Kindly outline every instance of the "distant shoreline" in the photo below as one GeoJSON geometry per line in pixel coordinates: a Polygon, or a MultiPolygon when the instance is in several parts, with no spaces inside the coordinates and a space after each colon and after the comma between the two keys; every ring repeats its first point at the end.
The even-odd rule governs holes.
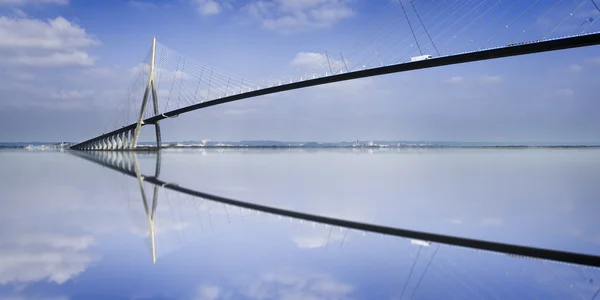
{"type": "MultiPolygon", "coordinates": [[[[600,145],[540,145],[542,146],[534,145],[419,145],[411,146],[407,145],[397,146],[313,146],[291,146],[277,145],[269,146],[265,145],[257,146],[241,146],[237,145],[225,146],[200,146],[193,145],[189,146],[165,146],[160,149],[557,149],[592,148],[600,148],[600,145]]],[[[40,146],[27,146],[23,145],[1,146],[0,144],[0,149],[69,149],[65,147],[50,145],[40,146]]],[[[158,147],[141,145],[136,149],[109,150],[112,151],[156,151],[158,147]]]]}

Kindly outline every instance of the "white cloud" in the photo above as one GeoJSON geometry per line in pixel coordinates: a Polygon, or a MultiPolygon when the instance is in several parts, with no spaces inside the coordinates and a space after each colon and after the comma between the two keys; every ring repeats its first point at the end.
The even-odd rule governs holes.
{"type": "Polygon", "coordinates": [[[345,0],[258,0],[248,4],[246,8],[251,18],[261,23],[263,28],[271,30],[286,32],[301,30],[308,30],[329,27],[342,20],[351,17],[355,14],[354,10],[349,6],[349,1],[345,0]]]}
{"type": "Polygon", "coordinates": [[[132,6],[138,9],[145,9],[156,8],[157,6],[157,5],[151,2],[150,2],[132,0],[128,3],[132,6]]]}
{"type": "MultiPolygon", "coordinates": [[[[291,62],[290,61],[291,66],[295,67],[303,71],[317,71],[325,70],[329,73],[329,67],[331,64],[331,70],[335,74],[341,71],[345,71],[345,66],[346,66],[342,60],[338,60],[331,57],[328,58],[327,54],[308,52],[298,52],[291,62]]],[[[317,74],[322,76],[326,74],[324,74],[317,74]]]]}
{"type": "Polygon", "coordinates": [[[198,13],[204,16],[215,15],[219,14],[222,11],[223,7],[221,3],[214,0],[193,0],[194,5],[196,6],[196,11],[197,9],[198,13]]]}
{"type": "Polygon", "coordinates": [[[0,5],[12,5],[16,6],[35,4],[48,4],[65,5],[69,3],[69,0],[0,0],[0,5]]]}
{"type": "Polygon", "coordinates": [[[230,109],[226,110],[223,112],[224,114],[233,115],[245,115],[256,112],[258,110],[254,108],[244,108],[242,109],[230,109]]]}
{"type": "Polygon", "coordinates": [[[101,44],[98,40],[93,38],[82,28],[61,17],[44,21],[25,17],[0,17],[0,50],[1,55],[0,63],[10,66],[45,67],[90,66],[95,63],[95,58],[82,49],[101,44]]]}
{"type": "Polygon", "coordinates": [[[573,90],[569,88],[564,88],[566,89],[559,89],[554,91],[554,95],[558,97],[565,98],[569,98],[573,97],[574,93],[574,91],[573,90]]]}
{"type": "Polygon", "coordinates": [[[54,91],[49,94],[49,97],[53,99],[65,100],[80,99],[84,99],[89,98],[93,96],[95,92],[90,90],[61,90],[57,91],[54,91]]]}
{"type": "Polygon", "coordinates": [[[502,76],[497,75],[495,76],[485,75],[481,77],[481,81],[484,83],[491,83],[489,84],[495,83],[499,83],[504,81],[502,80],[504,80],[502,76]]]}
{"type": "Polygon", "coordinates": [[[85,66],[90,66],[94,65],[96,58],[91,56],[87,52],[81,51],[72,51],[74,52],[54,53],[42,56],[22,54],[18,54],[13,57],[7,57],[0,60],[1,63],[8,65],[18,66],[37,67],[45,68],[50,67],[62,67],[85,66]]]}
{"type": "Polygon", "coordinates": [[[18,49],[67,50],[72,50],[99,45],[99,41],[89,36],[85,30],[77,25],[70,22],[63,17],[59,17],[45,21],[37,19],[0,17],[0,50],[4,49],[13,50],[18,49]]]}

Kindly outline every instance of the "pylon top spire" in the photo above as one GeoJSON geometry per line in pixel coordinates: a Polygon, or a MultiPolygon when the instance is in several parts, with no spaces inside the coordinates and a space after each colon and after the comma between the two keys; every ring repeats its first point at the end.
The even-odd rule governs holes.
{"type": "Polygon", "coordinates": [[[155,59],[156,47],[156,36],[153,36],[152,41],[151,57],[150,66],[149,82],[153,80],[154,80],[155,59]]]}

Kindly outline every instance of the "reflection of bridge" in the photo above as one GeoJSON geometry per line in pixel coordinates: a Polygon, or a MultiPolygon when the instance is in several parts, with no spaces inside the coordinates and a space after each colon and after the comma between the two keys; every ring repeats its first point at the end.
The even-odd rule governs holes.
{"type": "MultiPolygon", "coordinates": [[[[471,62],[582,47],[600,44],[600,33],[590,33],[586,32],[600,17],[585,19],[589,24],[583,31],[570,29],[573,34],[550,39],[550,34],[554,32],[567,21],[575,22],[573,14],[592,2],[582,0],[563,14],[567,16],[558,20],[556,25],[541,33],[538,38],[521,36],[525,32],[532,32],[530,25],[515,33],[525,40],[518,42],[502,43],[496,47],[484,48],[490,41],[502,34],[514,24],[518,24],[527,16],[534,20],[532,24],[554,12],[561,2],[543,1],[549,8],[539,7],[540,1],[536,1],[529,6],[519,8],[518,0],[512,1],[500,1],[477,14],[473,12],[487,1],[475,1],[473,10],[468,4],[473,1],[459,1],[440,7],[439,3],[430,8],[425,0],[419,5],[413,5],[414,11],[423,30],[422,37],[431,48],[425,50],[435,51],[438,55],[429,59],[376,66],[359,66],[363,60],[357,61],[354,67],[349,68],[347,59],[342,56],[342,61],[332,61],[327,54],[324,64],[329,67],[324,76],[320,75],[304,76],[295,81],[290,78],[289,83],[271,82],[262,86],[219,73],[213,69],[185,66],[179,68],[181,57],[177,58],[177,65],[168,95],[168,100],[174,94],[172,89],[179,80],[179,99],[183,98],[188,100],[186,105],[174,109],[170,108],[160,109],[158,99],[159,95],[157,78],[163,69],[155,66],[157,58],[156,42],[154,38],[148,68],[148,78],[145,88],[140,112],[136,122],[128,123],[122,127],[79,143],[70,148],[78,150],[117,150],[137,148],[140,131],[142,126],[151,124],[155,125],[157,147],[161,148],[160,121],[203,108],[260,96],[327,84],[369,77],[471,62]],[[466,36],[466,29],[475,28],[472,36],[466,40],[471,42],[485,28],[492,27],[503,18],[507,18],[504,26],[499,26],[498,32],[491,32],[492,38],[482,37],[486,40],[475,50],[452,52],[442,56],[436,47],[445,45],[450,41],[457,40],[457,36],[466,36]],[[183,88],[182,81],[191,79],[188,73],[195,70],[200,74],[194,87],[183,88]],[[456,20],[449,23],[443,23],[461,9],[467,9],[462,16],[459,12],[456,20]],[[146,108],[149,97],[153,100],[153,113],[147,114],[146,108]],[[445,38],[451,36],[436,46],[435,38],[445,38]],[[428,23],[433,25],[425,26],[424,20],[426,16],[431,16],[428,23]],[[441,28],[437,36],[430,33],[437,28],[441,28]],[[462,22],[468,23],[463,28],[455,28],[462,22]],[[449,29],[460,29],[451,35],[449,29]],[[442,19],[445,12],[452,12],[442,19]],[[420,15],[415,7],[422,9],[420,15]],[[490,17],[489,24],[483,21],[490,17]],[[506,2],[504,8],[499,2],[506,2]]],[[[403,5],[402,9],[408,23],[414,41],[403,39],[398,43],[410,44],[409,48],[414,52],[413,41],[420,52],[412,54],[424,54],[417,35],[403,5]]],[[[375,49],[381,51],[382,47],[375,49]]]]}
{"type": "Polygon", "coordinates": [[[183,194],[202,199],[238,208],[242,208],[279,217],[285,217],[343,228],[392,236],[413,239],[413,243],[422,246],[426,244],[435,243],[488,251],[517,256],[569,263],[587,266],[600,267],[600,256],[509,244],[444,235],[390,227],[322,216],[235,200],[205,193],[184,187],[159,179],[161,164],[161,154],[157,151],[156,170],[154,176],[146,176],[141,173],[136,152],[110,151],[95,151],[83,152],[73,151],[75,155],[137,179],[139,184],[150,233],[153,263],[156,259],[154,231],[154,220],[156,212],[158,191],[160,187],[183,194]],[[152,205],[149,207],[143,184],[144,182],[152,184],[154,189],[152,205]]]}

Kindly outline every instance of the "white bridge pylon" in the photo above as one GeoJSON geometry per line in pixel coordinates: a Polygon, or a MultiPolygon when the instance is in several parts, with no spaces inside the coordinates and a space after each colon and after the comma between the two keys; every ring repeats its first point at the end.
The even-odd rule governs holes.
{"type": "MultiPolygon", "coordinates": [[[[150,93],[152,97],[154,115],[159,115],[158,98],[156,89],[155,76],[155,68],[156,46],[156,37],[153,37],[149,70],[149,75],[144,94],[142,104],[140,110],[139,117],[131,141],[130,148],[133,149],[137,148],[138,139],[141,130],[141,126],[144,125],[143,119],[148,100],[150,93]]],[[[161,136],[159,120],[154,123],[156,135],[157,149],[161,148],[161,136]]]]}

